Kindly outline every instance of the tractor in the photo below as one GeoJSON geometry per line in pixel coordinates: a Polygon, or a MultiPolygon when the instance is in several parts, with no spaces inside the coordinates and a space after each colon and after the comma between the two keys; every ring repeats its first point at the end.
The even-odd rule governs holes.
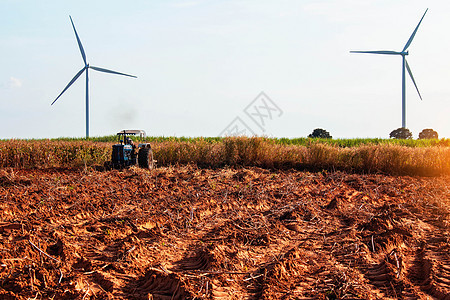
{"type": "Polygon", "coordinates": [[[111,161],[105,163],[106,169],[120,169],[125,168],[130,166],[134,166],[137,164],[142,168],[152,169],[154,166],[153,154],[150,143],[139,143],[136,147],[136,145],[130,137],[138,135],[142,138],[146,136],[145,131],[141,130],[123,130],[117,133],[118,139],[118,143],[112,146],[112,152],[111,161]]]}

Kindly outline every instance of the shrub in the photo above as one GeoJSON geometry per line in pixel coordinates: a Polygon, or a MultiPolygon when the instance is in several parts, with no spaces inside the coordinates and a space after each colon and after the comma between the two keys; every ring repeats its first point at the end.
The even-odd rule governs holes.
{"type": "Polygon", "coordinates": [[[331,139],[332,137],[326,130],[319,128],[315,129],[314,129],[312,133],[309,135],[307,136],[310,138],[324,138],[331,139]]]}
{"type": "Polygon", "coordinates": [[[419,139],[438,139],[438,133],[432,129],[423,129],[419,134],[419,139]]]}
{"type": "Polygon", "coordinates": [[[412,134],[410,130],[402,127],[392,131],[389,136],[391,137],[389,138],[400,139],[412,139],[412,134]]]}

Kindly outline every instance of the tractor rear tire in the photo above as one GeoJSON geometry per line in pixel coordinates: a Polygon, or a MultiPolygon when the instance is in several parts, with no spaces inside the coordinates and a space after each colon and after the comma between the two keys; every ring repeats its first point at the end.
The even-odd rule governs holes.
{"type": "Polygon", "coordinates": [[[138,153],[138,163],[140,168],[153,169],[154,165],[153,164],[153,153],[151,149],[152,148],[141,148],[138,153]]]}

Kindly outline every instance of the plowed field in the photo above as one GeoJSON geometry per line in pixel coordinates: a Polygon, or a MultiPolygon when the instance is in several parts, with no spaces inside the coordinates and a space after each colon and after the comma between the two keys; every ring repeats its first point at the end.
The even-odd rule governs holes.
{"type": "Polygon", "coordinates": [[[390,299],[450,299],[450,177],[398,177],[378,175],[362,175],[333,172],[312,173],[297,171],[272,171],[256,168],[227,169],[200,169],[190,166],[164,168],[148,171],[135,168],[122,171],[101,171],[77,169],[26,170],[0,169],[0,299],[390,299]]]}

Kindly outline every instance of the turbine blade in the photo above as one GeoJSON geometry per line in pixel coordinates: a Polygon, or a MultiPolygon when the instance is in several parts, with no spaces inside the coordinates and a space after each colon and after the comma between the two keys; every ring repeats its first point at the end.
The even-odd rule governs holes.
{"type": "Polygon", "coordinates": [[[80,39],[78,35],[73,22],[71,16],[69,16],[75,33],[78,45],[79,45],[79,47],[83,60],[85,64],[86,66],[87,64],[87,62],[85,52],[80,39]]]}
{"type": "Polygon", "coordinates": [[[415,36],[418,29],[424,17],[428,10],[428,8],[427,8],[421,19],[413,32],[406,44],[402,51],[403,52],[405,52],[407,50],[415,36]]]}
{"type": "Polygon", "coordinates": [[[407,70],[413,82],[416,89],[421,100],[422,100],[422,97],[417,86],[411,70],[407,61],[405,60],[407,70]]]}
{"type": "Polygon", "coordinates": [[[102,72],[114,74],[126,76],[130,77],[137,78],[136,76],[127,74],[114,71],[102,68],[91,66],[88,67],[90,68],[97,71],[102,72]]]}
{"type": "Polygon", "coordinates": [[[65,91],[79,78],[86,69],[86,67],[84,67],[77,73],[69,83],[63,90],[59,95],[51,104],[52,105],[56,102],[65,91]]]}
{"type": "Polygon", "coordinates": [[[401,55],[401,53],[400,52],[384,50],[381,50],[377,51],[350,51],[350,53],[359,53],[376,54],[393,55],[401,55]]]}

